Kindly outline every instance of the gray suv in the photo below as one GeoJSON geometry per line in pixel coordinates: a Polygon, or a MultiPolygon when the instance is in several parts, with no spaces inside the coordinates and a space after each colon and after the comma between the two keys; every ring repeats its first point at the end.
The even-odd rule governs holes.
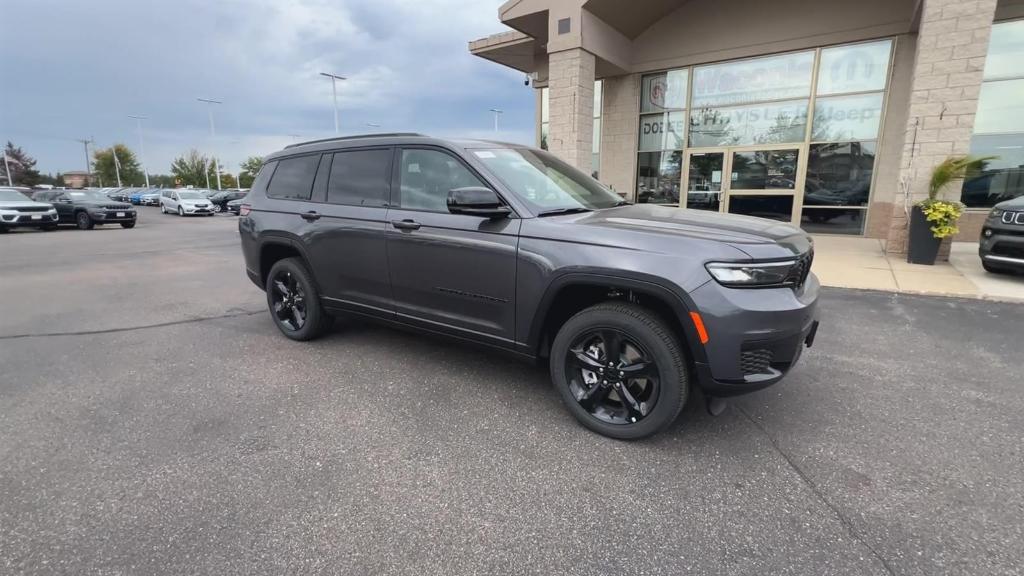
{"type": "Polygon", "coordinates": [[[798,228],[769,220],[627,202],[589,176],[542,150],[498,142],[436,139],[416,134],[394,134],[332,139],[293,145],[267,157],[240,211],[239,228],[248,277],[265,291],[271,316],[285,337],[306,341],[324,332],[335,314],[357,314],[391,324],[477,343],[548,363],[552,381],[570,412],[589,429],[614,438],[632,439],[653,435],[673,422],[692,393],[699,388],[706,401],[757,390],[779,381],[813,340],[817,328],[816,303],[820,284],[811,272],[812,240],[798,228]]]}

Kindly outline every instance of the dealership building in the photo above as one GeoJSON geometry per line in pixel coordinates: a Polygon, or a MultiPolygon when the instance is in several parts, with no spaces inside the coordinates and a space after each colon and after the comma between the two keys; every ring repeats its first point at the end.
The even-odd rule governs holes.
{"type": "Polygon", "coordinates": [[[889,252],[905,251],[908,207],[926,196],[931,169],[948,156],[969,154],[994,156],[945,197],[960,200],[969,207],[961,223],[961,239],[976,240],[984,217],[994,203],[1024,194],[1024,0],[509,0],[499,10],[499,20],[513,30],[470,42],[471,53],[526,73],[537,95],[537,143],[591,174],[632,201],[759,216],[794,223],[811,232],[886,238],[889,252]]]}

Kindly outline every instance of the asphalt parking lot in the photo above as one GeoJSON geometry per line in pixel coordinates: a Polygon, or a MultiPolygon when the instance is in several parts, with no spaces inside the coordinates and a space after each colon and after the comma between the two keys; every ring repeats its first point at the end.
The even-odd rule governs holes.
{"type": "Polygon", "coordinates": [[[233,216],[177,219],[143,207],[138,228],[15,232],[0,238],[0,568],[3,574],[885,574],[1024,574],[1024,375],[1019,368],[1024,306],[831,289],[823,292],[823,328],[798,369],[782,385],[736,400],[716,419],[692,404],[669,432],[638,444],[610,440],[585,431],[561,408],[543,370],[487,352],[356,322],[340,322],[329,338],[302,345],[282,338],[265,312],[263,294],[245,278],[233,216]]]}

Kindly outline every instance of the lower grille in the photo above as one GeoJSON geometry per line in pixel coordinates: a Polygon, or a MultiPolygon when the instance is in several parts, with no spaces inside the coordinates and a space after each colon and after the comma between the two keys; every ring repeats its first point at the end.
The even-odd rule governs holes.
{"type": "Polygon", "coordinates": [[[1024,247],[1005,243],[997,243],[991,250],[991,254],[1015,258],[1019,258],[1024,259],[1024,247]]]}
{"type": "Polygon", "coordinates": [[[13,210],[24,213],[31,213],[48,212],[52,209],[48,206],[37,207],[35,206],[28,207],[17,207],[13,210]]]}
{"type": "Polygon", "coordinates": [[[767,349],[755,349],[741,352],[740,365],[744,375],[750,375],[770,373],[770,367],[773,357],[772,351],[767,349]]]}

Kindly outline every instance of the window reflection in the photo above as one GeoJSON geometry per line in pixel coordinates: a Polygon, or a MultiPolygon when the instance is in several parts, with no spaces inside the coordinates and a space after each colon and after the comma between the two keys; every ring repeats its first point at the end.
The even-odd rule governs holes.
{"type": "Polygon", "coordinates": [[[733,154],[731,170],[730,189],[737,190],[759,190],[766,189],[791,190],[795,188],[798,156],[798,150],[771,151],[737,152],[733,154]]]}
{"type": "Polygon", "coordinates": [[[805,139],[808,104],[807,99],[789,102],[774,103],[726,108],[706,108],[693,111],[690,121],[690,147],[705,147],[800,142],[805,139]]]}
{"type": "Polygon", "coordinates": [[[678,150],[683,148],[686,116],[685,112],[669,112],[669,113],[645,115],[641,116],[640,126],[639,149],[644,151],[678,150]]]}
{"type": "Polygon", "coordinates": [[[804,206],[864,206],[868,204],[876,146],[875,142],[852,142],[848,143],[815,144],[810,146],[804,197],[804,206]]]}
{"type": "Polygon", "coordinates": [[[643,76],[641,113],[660,112],[665,110],[686,108],[686,103],[688,83],[688,69],[678,69],[659,74],[643,76]]]}
{"type": "Polygon", "coordinates": [[[864,231],[866,209],[807,208],[805,204],[802,215],[800,227],[810,233],[840,234],[853,235],[862,235],[864,231]]]}
{"type": "Polygon", "coordinates": [[[724,153],[694,153],[690,155],[689,165],[687,195],[687,208],[696,209],[719,211],[722,193],[724,153]]]}
{"type": "Polygon", "coordinates": [[[998,156],[985,162],[981,170],[967,175],[962,186],[961,200],[968,208],[982,208],[991,207],[1000,202],[1018,197],[1024,196],[1024,134],[999,134],[975,135],[971,142],[971,153],[980,156],[998,156]]]}
{"type": "Polygon", "coordinates": [[[791,222],[792,214],[794,198],[792,195],[729,195],[729,213],[753,216],[786,222],[791,222]]]}
{"type": "Polygon", "coordinates": [[[881,90],[885,88],[891,45],[891,40],[842,46],[823,49],[819,66],[817,94],[821,95],[881,90]]]}
{"type": "Polygon", "coordinates": [[[812,141],[871,140],[877,138],[882,113],[883,93],[875,93],[863,95],[821,98],[816,100],[815,105],[812,141]]]}
{"type": "Polygon", "coordinates": [[[678,205],[680,201],[681,163],[682,152],[645,152],[639,154],[638,161],[637,203],[668,204],[678,205]]]}
{"type": "Polygon", "coordinates": [[[733,105],[759,101],[776,100],[809,96],[814,58],[814,50],[798,53],[756,58],[706,66],[696,67],[694,73],[692,103],[693,107],[733,105]]]}

